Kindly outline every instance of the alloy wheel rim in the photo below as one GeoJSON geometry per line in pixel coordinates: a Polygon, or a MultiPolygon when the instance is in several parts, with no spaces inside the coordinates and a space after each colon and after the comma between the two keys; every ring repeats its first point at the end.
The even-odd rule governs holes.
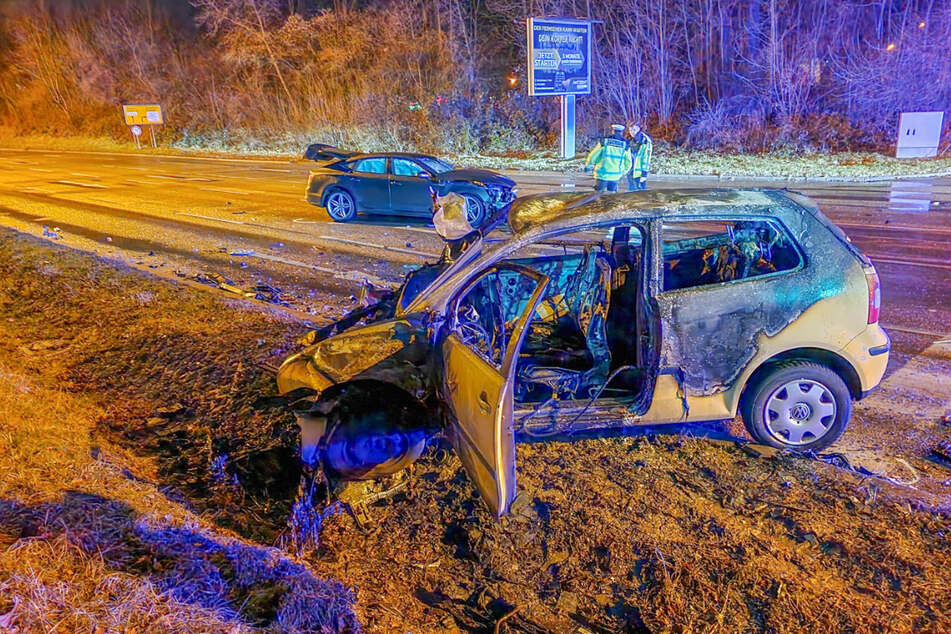
{"type": "Polygon", "coordinates": [[[837,408],[835,399],[829,388],[819,382],[807,379],[797,379],[788,382],[775,389],[766,400],[763,412],[766,430],[771,436],[782,444],[800,446],[813,443],[825,436],[830,430],[836,418],[837,408]]]}
{"type": "Polygon", "coordinates": [[[465,211],[467,220],[471,226],[475,227],[481,219],[481,206],[478,200],[474,199],[471,195],[465,195],[463,196],[465,203],[465,211]]]}
{"type": "Polygon", "coordinates": [[[352,208],[352,204],[348,196],[339,192],[335,192],[330,195],[327,206],[328,212],[333,219],[344,219],[348,217],[352,208]]]}

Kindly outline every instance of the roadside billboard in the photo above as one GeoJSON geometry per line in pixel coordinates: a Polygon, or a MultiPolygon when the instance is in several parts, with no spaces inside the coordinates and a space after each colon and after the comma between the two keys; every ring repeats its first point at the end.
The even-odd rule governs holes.
{"type": "Polygon", "coordinates": [[[527,18],[528,73],[528,87],[530,96],[586,95],[591,93],[592,22],[565,18],[527,18]]]}
{"type": "Polygon", "coordinates": [[[137,125],[160,125],[164,123],[161,106],[157,104],[134,104],[132,105],[122,105],[123,114],[125,119],[126,125],[130,126],[137,125]]]}

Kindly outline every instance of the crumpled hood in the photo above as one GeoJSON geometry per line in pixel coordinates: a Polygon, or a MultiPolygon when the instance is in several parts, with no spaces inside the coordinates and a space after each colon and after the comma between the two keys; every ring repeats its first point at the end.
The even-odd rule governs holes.
{"type": "Polygon", "coordinates": [[[390,319],[349,330],[314,344],[284,361],[277,372],[278,390],[282,395],[299,388],[308,388],[321,392],[336,383],[348,380],[410,346],[427,344],[425,327],[415,325],[406,319],[390,319]]]}
{"type": "Polygon", "coordinates": [[[515,181],[493,171],[473,168],[461,168],[442,173],[438,175],[438,180],[443,182],[450,181],[479,181],[488,186],[498,186],[507,188],[511,188],[515,186],[515,181]]]}

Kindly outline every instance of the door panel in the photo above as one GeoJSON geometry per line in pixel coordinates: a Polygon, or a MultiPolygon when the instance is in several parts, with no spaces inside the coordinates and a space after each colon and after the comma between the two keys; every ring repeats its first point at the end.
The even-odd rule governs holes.
{"type": "Polygon", "coordinates": [[[387,159],[382,157],[360,159],[355,163],[353,173],[340,177],[340,182],[353,193],[359,211],[388,211],[390,207],[390,193],[389,176],[387,172],[387,159]]]}
{"type": "Polygon", "coordinates": [[[450,438],[465,468],[491,510],[500,516],[507,511],[516,494],[514,421],[513,416],[513,379],[515,363],[528,323],[547,285],[548,278],[528,268],[506,265],[491,269],[470,283],[450,306],[450,332],[442,344],[443,390],[455,416],[450,431],[450,438]],[[519,301],[521,309],[514,320],[505,320],[505,302],[519,301]],[[521,297],[513,298],[513,271],[520,277],[516,282],[521,297]],[[507,289],[500,288],[503,278],[507,289]]]}
{"type": "Polygon", "coordinates": [[[393,210],[427,217],[431,217],[433,213],[433,203],[430,191],[432,179],[419,177],[418,174],[425,171],[422,166],[408,159],[400,158],[392,158],[390,164],[390,183],[391,205],[393,210]]]}

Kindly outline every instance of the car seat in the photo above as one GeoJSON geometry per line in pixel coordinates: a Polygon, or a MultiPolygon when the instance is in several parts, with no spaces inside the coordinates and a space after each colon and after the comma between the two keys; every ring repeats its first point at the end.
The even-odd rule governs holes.
{"type": "Polygon", "coordinates": [[[529,392],[536,387],[545,387],[560,398],[585,398],[601,387],[610,372],[611,356],[607,338],[606,321],[609,307],[612,266],[608,255],[590,246],[585,249],[584,255],[565,292],[565,297],[570,307],[569,317],[574,327],[584,338],[584,346],[568,358],[549,345],[542,349],[526,351],[518,370],[518,379],[529,392]]]}

